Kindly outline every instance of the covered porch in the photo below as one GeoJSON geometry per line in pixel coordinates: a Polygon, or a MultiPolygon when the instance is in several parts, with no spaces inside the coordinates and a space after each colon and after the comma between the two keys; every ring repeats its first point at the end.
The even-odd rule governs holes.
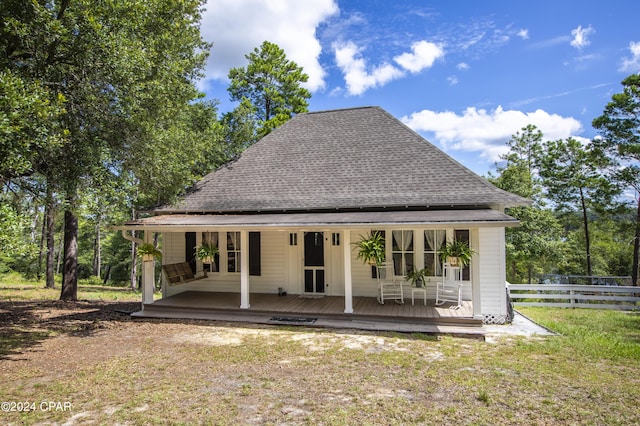
{"type": "Polygon", "coordinates": [[[251,306],[247,309],[239,308],[241,297],[239,293],[187,291],[149,303],[144,303],[142,311],[135,313],[135,317],[158,318],[205,319],[263,324],[300,325],[315,327],[342,328],[350,328],[377,331],[413,332],[436,334],[449,334],[476,337],[482,337],[484,333],[481,320],[473,318],[472,302],[465,301],[459,309],[450,309],[450,304],[435,306],[434,301],[428,299],[425,305],[422,298],[417,298],[412,305],[410,293],[404,304],[395,303],[391,301],[381,305],[374,297],[353,296],[353,314],[344,314],[344,298],[335,296],[319,296],[263,294],[250,294],[251,306]]]}

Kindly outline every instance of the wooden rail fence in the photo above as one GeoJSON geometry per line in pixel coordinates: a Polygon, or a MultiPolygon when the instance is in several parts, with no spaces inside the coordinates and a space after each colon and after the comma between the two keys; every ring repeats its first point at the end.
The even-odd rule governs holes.
{"type": "Polygon", "coordinates": [[[584,285],[556,284],[508,284],[509,295],[515,306],[534,306],[580,308],[614,309],[623,310],[640,310],[640,287],[628,286],[584,285]]]}

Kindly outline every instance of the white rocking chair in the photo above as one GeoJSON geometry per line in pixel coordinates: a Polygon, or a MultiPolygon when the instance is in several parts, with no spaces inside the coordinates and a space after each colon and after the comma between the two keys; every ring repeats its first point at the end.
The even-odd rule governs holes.
{"type": "Polygon", "coordinates": [[[396,280],[394,273],[394,266],[392,262],[384,262],[381,266],[377,267],[378,293],[378,302],[383,305],[385,300],[393,300],[397,303],[402,304],[404,303],[404,299],[402,282],[396,280]]]}
{"type": "Polygon", "coordinates": [[[455,303],[450,307],[450,309],[459,309],[462,304],[462,290],[463,282],[461,279],[461,267],[453,267],[446,263],[443,266],[444,268],[442,280],[437,283],[436,298],[435,306],[439,306],[447,302],[455,303]]]}

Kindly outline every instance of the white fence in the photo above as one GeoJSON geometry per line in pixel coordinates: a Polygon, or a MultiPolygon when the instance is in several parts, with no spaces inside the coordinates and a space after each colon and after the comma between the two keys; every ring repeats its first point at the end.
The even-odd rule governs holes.
{"type": "Polygon", "coordinates": [[[534,306],[580,308],[617,309],[622,310],[640,310],[640,287],[630,286],[575,285],[561,284],[508,284],[510,298],[512,299],[514,306],[534,306]]]}

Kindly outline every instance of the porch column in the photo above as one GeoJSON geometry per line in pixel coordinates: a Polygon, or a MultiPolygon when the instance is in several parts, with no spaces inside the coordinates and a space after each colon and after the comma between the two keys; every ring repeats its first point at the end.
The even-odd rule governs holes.
{"type": "MultiPolygon", "coordinates": [[[[143,281],[142,297],[143,309],[145,304],[153,303],[153,296],[155,285],[155,271],[154,269],[155,261],[143,261],[142,272],[142,283],[143,281]]],[[[144,231],[144,235],[143,239],[144,243],[153,243],[152,238],[152,233],[149,231],[144,231]]]]}
{"type": "Polygon", "coordinates": [[[249,252],[248,231],[242,230],[240,233],[240,255],[241,259],[240,268],[241,271],[240,276],[240,282],[241,300],[240,309],[250,309],[249,298],[249,252]]]}
{"type": "Polygon", "coordinates": [[[344,273],[345,275],[344,280],[345,292],[344,290],[345,298],[345,308],[344,313],[349,314],[353,313],[352,286],[352,279],[351,256],[350,230],[346,229],[343,233],[343,244],[344,266],[344,273]]]}

